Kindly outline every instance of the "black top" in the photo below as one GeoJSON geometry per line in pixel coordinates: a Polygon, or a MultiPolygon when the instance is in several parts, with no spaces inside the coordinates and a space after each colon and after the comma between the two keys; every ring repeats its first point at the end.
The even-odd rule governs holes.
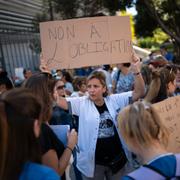
{"type": "Polygon", "coordinates": [[[70,125],[71,128],[72,124],[72,116],[67,112],[69,111],[66,111],[58,106],[54,106],[53,109],[52,116],[49,122],[50,125],[68,125],[66,124],[70,125]]]}
{"type": "Polygon", "coordinates": [[[97,109],[100,114],[100,120],[98,136],[96,147],[95,158],[96,164],[107,165],[115,159],[120,153],[120,152],[124,152],[116,129],[111,116],[109,112],[105,103],[101,106],[99,106],[95,105],[97,109]]]}
{"type": "MultiPolygon", "coordinates": [[[[50,150],[51,149],[55,150],[57,154],[58,158],[59,159],[63,153],[65,149],[65,148],[62,142],[58,139],[56,135],[53,131],[47,124],[43,123],[42,122],[41,129],[40,142],[41,146],[42,154],[44,154],[50,150]]],[[[64,175],[63,174],[62,179],[64,179],[64,175]]]]}

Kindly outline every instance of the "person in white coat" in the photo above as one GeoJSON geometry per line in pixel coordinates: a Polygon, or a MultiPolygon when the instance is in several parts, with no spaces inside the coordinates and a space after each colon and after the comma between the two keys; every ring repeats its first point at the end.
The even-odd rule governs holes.
{"type": "Polygon", "coordinates": [[[117,114],[119,110],[123,108],[133,101],[137,100],[144,95],[145,88],[143,79],[140,72],[139,58],[133,54],[132,71],[135,76],[135,86],[134,91],[124,92],[126,93],[108,95],[108,90],[106,85],[104,73],[96,71],[91,74],[90,75],[87,80],[87,89],[89,96],[80,97],[74,98],[64,98],[56,97],[57,104],[64,109],[68,109],[68,101],[70,102],[72,110],[72,114],[79,116],[78,143],[79,152],[77,154],[77,167],[80,171],[82,173],[83,179],[90,179],[97,180],[106,178],[113,180],[120,179],[125,172],[124,167],[127,161],[123,146],[121,142],[120,137],[117,131],[117,114]]]}

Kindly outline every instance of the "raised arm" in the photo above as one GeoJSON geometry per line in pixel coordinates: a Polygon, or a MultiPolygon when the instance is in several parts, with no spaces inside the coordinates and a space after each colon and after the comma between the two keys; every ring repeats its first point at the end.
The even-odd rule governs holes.
{"type": "Polygon", "coordinates": [[[132,59],[131,70],[134,74],[135,78],[134,87],[132,98],[133,101],[139,100],[138,99],[143,97],[145,94],[145,84],[143,78],[141,74],[140,67],[140,60],[138,56],[134,53],[133,52],[132,59]]]}
{"type": "Polygon", "coordinates": [[[67,101],[64,97],[60,97],[57,92],[57,90],[54,90],[54,92],[53,97],[56,104],[58,106],[65,110],[68,110],[68,103],[67,101]]]}
{"type": "MultiPolygon", "coordinates": [[[[68,104],[65,98],[61,97],[59,97],[59,96],[56,91],[55,91],[53,95],[54,100],[57,105],[63,109],[68,110],[68,104]]],[[[51,73],[51,72],[46,63],[42,53],[40,55],[40,70],[43,72],[52,74],[51,73]]]]}

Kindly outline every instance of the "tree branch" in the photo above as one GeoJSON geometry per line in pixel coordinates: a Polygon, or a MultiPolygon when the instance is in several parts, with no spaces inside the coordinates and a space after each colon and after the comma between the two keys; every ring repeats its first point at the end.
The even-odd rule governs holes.
{"type": "Polygon", "coordinates": [[[163,30],[180,44],[180,38],[172,32],[171,31],[163,22],[160,17],[160,16],[155,9],[154,5],[152,1],[153,0],[147,0],[143,1],[145,5],[148,9],[153,17],[158,23],[163,30]]]}

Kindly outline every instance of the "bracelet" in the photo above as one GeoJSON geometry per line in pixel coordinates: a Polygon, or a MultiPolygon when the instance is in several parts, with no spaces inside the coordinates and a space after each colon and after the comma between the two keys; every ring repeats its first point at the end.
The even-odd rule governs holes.
{"type": "Polygon", "coordinates": [[[142,73],[140,72],[134,73],[135,77],[136,76],[140,74],[142,73]]]}
{"type": "Polygon", "coordinates": [[[68,146],[65,147],[71,151],[72,154],[73,150],[73,149],[68,146]]]}

